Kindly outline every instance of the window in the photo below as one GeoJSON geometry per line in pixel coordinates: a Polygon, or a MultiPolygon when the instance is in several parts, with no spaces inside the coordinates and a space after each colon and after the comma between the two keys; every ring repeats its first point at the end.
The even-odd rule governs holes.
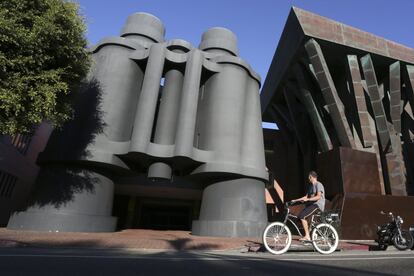
{"type": "Polygon", "coordinates": [[[27,153],[32,137],[32,135],[28,134],[30,135],[17,134],[12,138],[11,143],[20,153],[24,155],[27,153]]]}
{"type": "Polygon", "coordinates": [[[13,194],[14,189],[18,178],[8,173],[1,171],[0,172],[0,197],[9,198],[11,198],[13,194]]]}

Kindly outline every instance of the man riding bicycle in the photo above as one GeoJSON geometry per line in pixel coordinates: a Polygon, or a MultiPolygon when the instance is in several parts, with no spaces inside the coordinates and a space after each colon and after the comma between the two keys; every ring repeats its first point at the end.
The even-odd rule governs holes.
{"type": "Polygon", "coordinates": [[[301,220],[305,233],[304,237],[299,240],[302,241],[311,241],[310,236],[308,223],[307,218],[319,210],[324,212],[325,202],[325,193],[324,186],[317,180],[318,174],[314,171],[310,171],[308,177],[309,182],[308,191],[306,195],[300,198],[292,200],[292,202],[304,201],[306,207],[299,213],[298,218],[301,220]]]}

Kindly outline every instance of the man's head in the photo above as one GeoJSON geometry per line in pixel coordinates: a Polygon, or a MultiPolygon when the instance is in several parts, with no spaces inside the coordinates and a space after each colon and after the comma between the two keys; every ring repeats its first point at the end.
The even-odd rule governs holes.
{"type": "Polygon", "coordinates": [[[317,178],[318,176],[316,172],[314,171],[310,171],[308,175],[308,179],[310,183],[315,184],[317,182],[317,178]]]}

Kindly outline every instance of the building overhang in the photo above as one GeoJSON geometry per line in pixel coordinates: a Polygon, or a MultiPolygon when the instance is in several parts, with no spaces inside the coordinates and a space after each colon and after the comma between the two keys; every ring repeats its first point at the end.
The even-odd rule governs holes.
{"type": "Polygon", "coordinates": [[[326,59],[330,61],[330,64],[336,64],[335,60],[343,56],[342,53],[350,54],[360,56],[369,52],[380,74],[382,69],[387,70],[389,65],[396,60],[402,62],[402,64],[414,64],[414,49],[405,46],[364,31],[358,29],[296,7],[292,7],[288,17],[278,45],[274,55],[261,92],[261,104],[263,121],[271,121],[268,112],[270,103],[277,100],[281,93],[280,88],[281,84],[287,82],[289,77],[288,72],[295,63],[302,58],[305,52],[304,45],[309,39],[313,38],[320,44],[326,59]]]}

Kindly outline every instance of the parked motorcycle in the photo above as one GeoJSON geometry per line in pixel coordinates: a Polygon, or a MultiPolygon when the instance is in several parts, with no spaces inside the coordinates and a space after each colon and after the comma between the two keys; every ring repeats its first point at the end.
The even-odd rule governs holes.
{"type": "MultiPolygon", "coordinates": [[[[377,230],[378,240],[377,238],[378,245],[380,250],[387,250],[388,245],[392,244],[399,250],[404,250],[412,248],[414,241],[413,237],[409,231],[400,229],[403,223],[403,219],[399,216],[394,216],[394,214],[389,211],[388,215],[391,221],[384,225],[378,226],[377,230]]],[[[381,214],[385,215],[385,212],[381,211],[381,214]]]]}

